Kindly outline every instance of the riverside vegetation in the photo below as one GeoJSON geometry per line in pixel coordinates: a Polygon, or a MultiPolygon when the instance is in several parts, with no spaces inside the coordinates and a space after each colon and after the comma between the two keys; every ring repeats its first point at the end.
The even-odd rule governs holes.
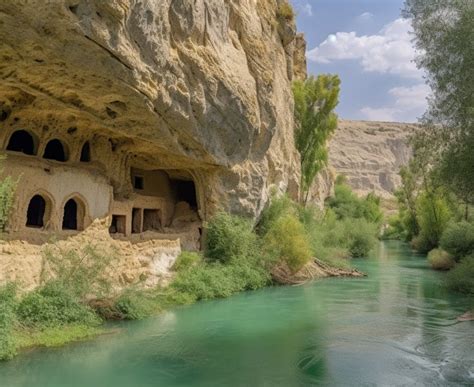
{"type": "Polygon", "coordinates": [[[102,255],[95,250],[93,245],[86,246],[80,251],[48,252],[44,254],[45,270],[43,282],[39,288],[27,293],[20,293],[15,284],[8,284],[0,289],[0,359],[10,359],[22,348],[34,346],[54,346],[98,334],[104,330],[103,321],[118,319],[141,319],[176,305],[188,304],[201,300],[227,297],[241,291],[257,289],[277,283],[272,279],[272,270],[278,266],[286,266],[291,273],[296,273],[315,257],[332,266],[350,268],[349,257],[365,256],[374,245],[381,215],[377,200],[371,196],[364,199],[357,198],[343,182],[339,181],[334,198],[329,200],[325,211],[301,206],[286,197],[274,197],[257,226],[250,220],[221,212],[209,221],[207,228],[206,246],[203,253],[183,252],[172,267],[176,274],[169,287],[144,290],[138,286],[127,289],[118,294],[112,292],[104,274],[104,268],[113,263],[113,257],[102,255]]]}
{"type": "Polygon", "coordinates": [[[474,52],[471,47],[474,24],[474,2],[451,0],[436,4],[428,0],[406,0],[404,15],[413,20],[416,44],[421,54],[416,63],[428,73],[427,79],[432,91],[429,108],[421,121],[421,128],[412,139],[414,157],[410,164],[401,170],[402,186],[397,193],[400,209],[399,214],[390,220],[390,226],[384,235],[388,238],[399,238],[410,242],[413,248],[423,253],[428,253],[428,259],[434,269],[449,270],[446,279],[450,289],[472,295],[474,304],[474,219],[471,212],[474,201],[474,115],[473,96],[474,74],[472,67],[474,52]]]}

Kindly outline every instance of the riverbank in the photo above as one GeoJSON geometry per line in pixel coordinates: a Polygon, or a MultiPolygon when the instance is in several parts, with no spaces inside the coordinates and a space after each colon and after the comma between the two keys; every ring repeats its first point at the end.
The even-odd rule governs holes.
{"type": "Polygon", "coordinates": [[[121,334],[100,336],[95,339],[61,348],[32,350],[8,362],[0,363],[0,381],[10,387],[33,385],[37,387],[75,387],[113,385],[118,387],[166,385],[170,387],[216,385],[237,386],[248,385],[471,385],[474,381],[472,377],[472,336],[473,322],[457,322],[455,318],[465,312],[468,306],[467,298],[450,293],[443,285],[444,273],[430,271],[424,256],[415,254],[405,245],[398,242],[382,242],[368,258],[352,261],[356,268],[369,276],[360,278],[334,278],[310,282],[301,286],[268,287],[258,291],[241,293],[224,300],[211,300],[172,309],[145,320],[112,324],[122,330],[121,334]]]}

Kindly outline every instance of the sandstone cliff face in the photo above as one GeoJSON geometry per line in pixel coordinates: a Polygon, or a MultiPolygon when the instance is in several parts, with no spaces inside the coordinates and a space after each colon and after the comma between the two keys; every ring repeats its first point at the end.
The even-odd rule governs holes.
{"type": "Polygon", "coordinates": [[[372,191],[385,198],[391,198],[395,189],[399,187],[401,181],[398,173],[401,166],[407,164],[411,156],[411,150],[408,144],[408,138],[411,132],[416,129],[416,125],[400,123],[355,121],[347,121],[341,120],[335,133],[329,145],[329,164],[339,174],[343,174],[348,178],[348,182],[356,192],[362,195],[372,191]]]}
{"type": "Polygon", "coordinates": [[[295,43],[295,25],[277,15],[277,0],[116,0],[104,1],[82,0],[33,1],[21,2],[8,0],[0,2],[0,125],[4,128],[40,128],[51,133],[69,131],[84,134],[93,133],[99,141],[110,140],[115,150],[137,158],[146,167],[188,170],[195,178],[202,204],[201,215],[204,219],[219,208],[254,216],[264,207],[271,186],[294,192],[298,191],[299,171],[298,157],[293,142],[293,112],[291,89],[295,43]]]}

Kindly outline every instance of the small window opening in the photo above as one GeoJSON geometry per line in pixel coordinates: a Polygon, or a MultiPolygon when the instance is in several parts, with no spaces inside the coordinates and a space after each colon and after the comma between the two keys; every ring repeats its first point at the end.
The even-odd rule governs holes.
{"type": "Polygon", "coordinates": [[[141,176],[134,176],[133,180],[134,184],[134,188],[139,190],[143,190],[144,188],[144,178],[141,176]]]}
{"type": "Polygon", "coordinates": [[[142,231],[142,209],[138,208],[133,208],[132,211],[132,233],[141,233],[142,231]]]}
{"type": "Polygon", "coordinates": [[[40,228],[44,227],[46,207],[46,200],[40,195],[35,195],[30,201],[28,206],[27,213],[27,218],[26,225],[27,227],[40,228]]]}
{"type": "Polygon", "coordinates": [[[91,155],[90,144],[87,140],[87,142],[85,142],[81,150],[81,154],[80,159],[81,162],[90,162],[91,160],[91,155]]]}
{"type": "Polygon", "coordinates": [[[124,215],[112,215],[112,220],[111,225],[109,229],[110,234],[115,234],[119,233],[121,234],[125,234],[126,230],[126,216],[124,215]]]}
{"type": "Polygon", "coordinates": [[[33,136],[28,132],[24,130],[18,130],[13,133],[10,138],[7,146],[7,150],[19,152],[29,155],[36,155],[35,142],[33,136]]]}
{"type": "Polygon", "coordinates": [[[54,140],[50,140],[46,146],[43,156],[43,158],[53,160],[64,162],[67,161],[66,153],[63,145],[61,141],[57,139],[52,139],[54,140]]]}
{"type": "Polygon", "coordinates": [[[78,228],[78,206],[75,200],[73,199],[69,199],[66,203],[64,207],[63,221],[62,228],[64,230],[77,230],[78,228]]]}
{"type": "Polygon", "coordinates": [[[159,231],[161,228],[161,221],[160,210],[154,209],[144,209],[143,216],[143,231],[147,231],[152,230],[159,231]]]}

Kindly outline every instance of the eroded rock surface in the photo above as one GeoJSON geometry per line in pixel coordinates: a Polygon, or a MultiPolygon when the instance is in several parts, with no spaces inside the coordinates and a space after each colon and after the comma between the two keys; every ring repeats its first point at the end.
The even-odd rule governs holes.
{"type": "MultiPolygon", "coordinates": [[[[187,170],[193,175],[200,195],[200,214],[203,219],[220,208],[254,216],[263,208],[271,187],[276,185],[281,191],[298,192],[299,171],[297,155],[293,142],[293,110],[291,94],[295,40],[295,25],[277,15],[278,1],[236,0],[140,0],[92,1],[88,0],[26,1],[5,0],[0,3],[0,124],[2,130],[38,128],[46,135],[94,136],[94,141],[110,143],[113,151],[126,156],[120,159],[135,160],[135,166],[187,170]]],[[[124,176],[112,176],[115,192],[127,190],[121,184],[124,176]]]]}
{"type": "Polygon", "coordinates": [[[357,121],[348,121],[340,120],[338,128],[329,144],[329,163],[336,172],[346,176],[351,187],[358,193],[362,195],[372,191],[385,198],[390,198],[401,183],[400,177],[398,173],[401,166],[407,164],[411,156],[411,149],[408,143],[408,136],[416,129],[416,125],[400,123],[357,121]]]}

